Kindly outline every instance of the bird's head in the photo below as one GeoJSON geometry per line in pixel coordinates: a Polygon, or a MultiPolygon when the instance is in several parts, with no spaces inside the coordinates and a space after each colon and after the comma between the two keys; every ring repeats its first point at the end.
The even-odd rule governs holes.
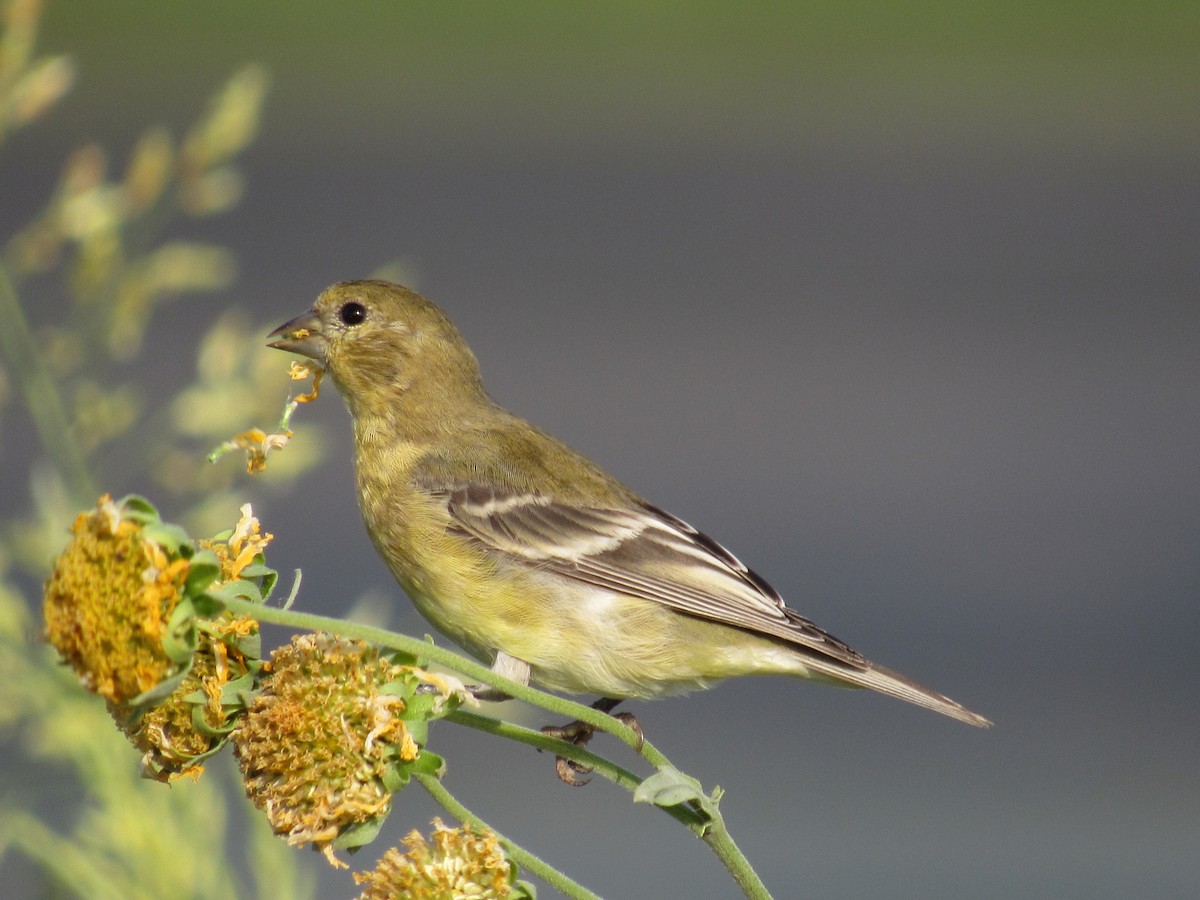
{"type": "Polygon", "coordinates": [[[310,310],[270,332],[268,346],[306,356],[328,371],[354,415],[408,407],[438,407],[446,403],[485,397],[475,357],[449,318],[433,303],[405,287],[382,280],[345,281],[325,289],[310,310]]]}

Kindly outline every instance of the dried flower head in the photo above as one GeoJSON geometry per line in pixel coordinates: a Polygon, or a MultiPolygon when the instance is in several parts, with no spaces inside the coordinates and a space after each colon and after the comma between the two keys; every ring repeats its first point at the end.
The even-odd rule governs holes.
{"type": "Polygon", "coordinates": [[[427,719],[440,713],[446,701],[415,692],[423,673],[411,666],[399,664],[363,642],[342,639],[326,634],[298,636],[272,655],[271,672],[232,738],[249,798],[266,813],[274,831],[295,845],[310,844],[323,850],[332,864],[339,865],[331,850],[356,847],[372,839],[390,809],[391,797],[413,772],[440,772],[442,760],[421,748],[427,732],[427,719]]]}
{"type": "Polygon", "coordinates": [[[123,502],[120,506],[105,494],[92,512],[79,514],[72,528],[73,538],[59,558],[44,590],[45,636],[80,677],[86,687],[113,703],[129,702],[171,676],[178,666],[163,649],[163,638],[188,576],[189,560],[179,552],[169,550],[147,533],[145,518],[123,502]]]}
{"type": "Polygon", "coordinates": [[[142,498],[128,497],[116,504],[106,494],[92,512],[79,515],[73,528],[74,535],[46,585],[44,611],[48,638],[89,689],[103,697],[119,727],[143,754],[143,775],[165,781],[187,772],[198,772],[200,762],[223,746],[254,687],[262,667],[257,621],[222,610],[211,595],[223,591],[261,599],[275,582],[275,573],[265,567],[261,553],[271,536],[262,534],[249,506],[243,506],[241,519],[234,530],[197,547],[180,528],[162,522],[153,507],[142,498]]]}
{"type": "Polygon", "coordinates": [[[372,872],[354,874],[357,883],[367,885],[357,900],[390,900],[401,896],[410,900],[457,900],[462,897],[483,900],[504,900],[528,895],[514,883],[517,868],[508,861],[496,836],[490,832],[478,832],[465,828],[450,829],[436,818],[430,842],[414,829],[404,840],[406,853],[395,847],[389,849],[372,872]]]}

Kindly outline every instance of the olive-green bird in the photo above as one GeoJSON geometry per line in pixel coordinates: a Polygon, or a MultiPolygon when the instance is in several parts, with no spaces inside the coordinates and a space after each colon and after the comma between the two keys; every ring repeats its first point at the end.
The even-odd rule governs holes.
{"type": "Polygon", "coordinates": [[[714,540],[634,493],[591,461],[493,402],[485,391],[476,359],[457,329],[437,306],[409,289],[382,281],[350,281],[324,290],[311,310],[272,331],[270,346],[307,356],[328,370],[353,418],[358,499],[371,540],[419,611],[443,634],[511,679],[565,692],[597,694],[610,700],[649,698],[708,687],[729,676],[783,674],[878,691],[980,727],[991,723],[951,699],[872,662],[786,606],[777,591],[714,540]]]}

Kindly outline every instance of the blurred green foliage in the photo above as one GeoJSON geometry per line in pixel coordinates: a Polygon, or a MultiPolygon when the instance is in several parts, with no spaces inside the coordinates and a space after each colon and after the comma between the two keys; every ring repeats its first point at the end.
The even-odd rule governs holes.
{"type": "MultiPolygon", "coordinates": [[[[43,869],[50,893],[93,898],[306,897],[310,891],[289,850],[256,819],[241,851],[231,856],[226,825],[230,778],[167,787],[139,780],[136,753],[116,730],[107,712],[41,644],[33,611],[41,606],[38,590],[78,511],[94,504],[99,487],[132,475],[154,484],[178,514],[192,522],[218,521],[223,528],[234,518],[236,466],[211,467],[204,460],[206,449],[226,435],[229,422],[277,415],[285,380],[281,366],[257,351],[261,329],[236,311],[218,317],[201,343],[195,382],[174,396],[158,396],[139,363],[152,315],[178,295],[225,290],[236,275],[230,250],[182,237],[191,222],[227,211],[239,201],[243,185],[234,160],[255,139],[266,82],[264,71],[254,66],[238,71],[178,141],[163,127],[145,130],[115,175],[101,146],[88,144],[68,155],[56,189],[28,223],[2,222],[0,249],[0,432],[32,424],[38,446],[26,472],[9,459],[3,474],[6,501],[0,515],[0,676],[7,686],[0,701],[0,744],[23,755],[4,769],[6,775],[32,767],[74,782],[75,807],[54,810],[55,819],[72,823],[64,832],[50,826],[33,798],[13,784],[0,795],[0,863],[17,851],[43,869]]],[[[71,86],[75,67],[65,56],[39,57],[35,50],[42,10],[38,0],[8,0],[0,8],[0,154],[17,131],[42,122],[71,86]]],[[[314,460],[315,442],[277,467],[298,472],[314,460]]]]}
{"type": "Polygon", "coordinates": [[[136,104],[167,91],[185,95],[205,69],[250,56],[283,74],[273,104],[288,127],[266,140],[329,143],[344,139],[345,129],[371,127],[375,146],[386,146],[388,133],[403,134],[408,148],[486,132],[493,147],[546,137],[618,143],[625,138],[678,148],[698,138],[714,146],[734,142],[795,149],[815,140],[850,141],[882,129],[896,140],[997,141],[1006,146],[1050,143],[1085,148],[1100,142],[1178,142],[1200,131],[1200,114],[1193,99],[1200,85],[1200,5],[1185,2],[1107,3],[958,3],[948,0],[703,3],[657,2],[454,4],[348,3],[330,17],[314,2],[159,4],[147,0],[60,9],[51,19],[52,34],[80,49],[83,68],[104,81],[128,85],[124,102],[136,104]]]}

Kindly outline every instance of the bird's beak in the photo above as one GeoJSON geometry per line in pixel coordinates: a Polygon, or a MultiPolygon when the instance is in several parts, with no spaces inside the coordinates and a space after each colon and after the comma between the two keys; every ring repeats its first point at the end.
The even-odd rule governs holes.
{"type": "Polygon", "coordinates": [[[267,346],[299,354],[325,364],[327,343],[321,331],[321,323],[314,309],[309,311],[289,321],[272,331],[267,337],[275,340],[269,340],[267,346]]]}

